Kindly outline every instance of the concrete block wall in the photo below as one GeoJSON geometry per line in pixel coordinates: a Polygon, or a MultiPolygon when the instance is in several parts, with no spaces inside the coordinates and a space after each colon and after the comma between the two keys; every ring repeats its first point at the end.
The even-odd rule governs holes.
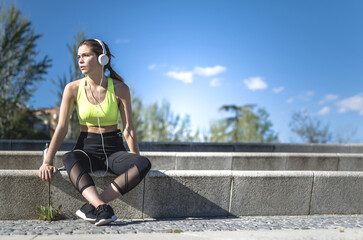
{"type": "Polygon", "coordinates": [[[363,213],[363,181],[362,172],[314,172],[314,180],[312,192],[311,210],[311,214],[350,214],[363,213]]]}
{"type": "Polygon", "coordinates": [[[263,216],[278,215],[309,215],[310,202],[312,190],[314,173],[309,171],[305,172],[298,172],[276,171],[272,172],[250,171],[232,171],[233,182],[231,204],[231,214],[238,216],[251,215],[259,215],[263,216]]]}
{"type": "MultiPolygon", "coordinates": [[[[146,152],[150,151],[155,152],[289,152],[312,153],[363,153],[363,144],[302,144],[280,143],[225,143],[205,142],[201,143],[195,142],[139,142],[139,147],[140,151],[146,152]]],[[[31,151],[37,150],[38,151],[42,151],[46,143],[49,143],[50,140],[18,140],[0,139],[0,150],[16,150],[20,151],[24,150],[31,151]]],[[[62,142],[59,151],[68,151],[72,150],[76,143],[76,140],[66,140],[62,142]]],[[[127,143],[124,142],[125,147],[128,148],[127,143]]]]}
{"type": "Polygon", "coordinates": [[[144,211],[144,217],[149,218],[162,218],[185,217],[205,217],[222,216],[227,217],[229,214],[229,205],[231,181],[231,171],[215,171],[151,171],[145,180],[144,211]]]}
{"type": "MultiPolygon", "coordinates": [[[[321,214],[363,214],[363,172],[302,171],[273,171],[187,170],[166,170],[160,171],[152,170],[146,177],[135,189],[111,204],[119,218],[162,218],[234,216],[262,215],[298,215],[321,214]]],[[[37,170],[0,170],[0,219],[34,219],[38,216],[36,210],[41,204],[45,206],[50,202],[56,207],[61,204],[66,218],[75,218],[75,212],[86,200],[73,188],[65,172],[58,173],[51,184],[40,181],[37,170]]],[[[115,176],[108,174],[107,176],[93,178],[100,190],[105,189],[115,176]]]]}
{"type": "MultiPolygon", "coordinates": [[[[153,170],[251,170],[282,171],[280,170],[297,171],[363,171],[363,154],[339,153],[261,153],[252,152],[250,153],[208,152],[141,152],[141,154],[149,158],[152,163],[153,170]]],[[[42,153],[38,151],[0,151],[0,169],[39,169],[42,162],[42,153]]],[[[56,155],[54,162],[58,168],[63,166],[61,158],[65,152],[59,151],[56,155]]]]}
{"type": "Polygon", "coordinates": [[[0,170],[0,219],[4,220],[11,219],[35,219],[39,216],[38,213],[37,208],[41,206],[47,206],[49,202],[49,185],[47,182],[43,182],[39,179],[37,170],[0,170]]]}

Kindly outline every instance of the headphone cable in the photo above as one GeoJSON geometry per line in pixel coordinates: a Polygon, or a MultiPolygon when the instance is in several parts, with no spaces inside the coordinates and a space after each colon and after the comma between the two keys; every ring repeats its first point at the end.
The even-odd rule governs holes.
{"type": "MultiPolygon", "coordinates": [[[[100,121],[99,117],[98,108],[100,105],[100,90],[102,85],[104,74],[104,66],[102,66],[102,76],[99,89],[98,100],[98,105],[93,93],[90,85],[87,80],[87,84],[88,84],[91,94],[91,95],[94,101],[97,105],[96,106],[97,117],[99,129],[101,137],[102,147],[106,160],[106,170],[102,177],[106,176],[108,170],[109,164],[108,157],[105,150],[104,144],[104,140],[103,135],[101,129],[100,121]]],[[[93,174],[94,174],[92,170],[91,168],[92,175],[93,174]]],[[[92,166],[91,163],[92,162],[90,162],[90,166],[92,166]]],[[[106,100],[105,98],[104,101],[106,100]]],[[[88,160],[90,161],[90,159],[88,160]]],[[[107,92],[106,93],[107,95],[107,92]]],[[[106,95],[105,96],[106,98],[106,95]]]]}

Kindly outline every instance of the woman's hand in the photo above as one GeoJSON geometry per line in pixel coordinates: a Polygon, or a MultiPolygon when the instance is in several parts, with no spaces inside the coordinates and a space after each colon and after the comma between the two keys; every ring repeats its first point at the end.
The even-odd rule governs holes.
{"type": "Polygon", "coordinates": [[[44,181],[51,181],[53,176],[56,172],[57,171],[55,167],[51,165],[46,164],[42,164],[42,165],[39,170],[39,177],[44,181]]]}

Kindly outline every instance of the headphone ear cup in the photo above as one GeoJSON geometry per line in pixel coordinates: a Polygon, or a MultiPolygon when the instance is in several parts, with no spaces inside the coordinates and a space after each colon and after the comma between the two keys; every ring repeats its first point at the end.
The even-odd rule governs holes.
{"type": "Polygon", "coordinates": [[[104,66],[105,65],[107,65],[109,61],[109,57],[105,54],[101,54],[100,56],[99,54],[98,61],[99,63],[104,66]]]}

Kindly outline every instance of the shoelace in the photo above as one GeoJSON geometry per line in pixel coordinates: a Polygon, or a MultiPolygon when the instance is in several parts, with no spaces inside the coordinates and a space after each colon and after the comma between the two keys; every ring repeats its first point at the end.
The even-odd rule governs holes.
{"type": "Polygon", "coordinates": [[[109,210],[106,208],[108,208],[106,204],[102,205],[101,205],[97,208],[96,213],[97,217],[101,212],[109,210]]]}

